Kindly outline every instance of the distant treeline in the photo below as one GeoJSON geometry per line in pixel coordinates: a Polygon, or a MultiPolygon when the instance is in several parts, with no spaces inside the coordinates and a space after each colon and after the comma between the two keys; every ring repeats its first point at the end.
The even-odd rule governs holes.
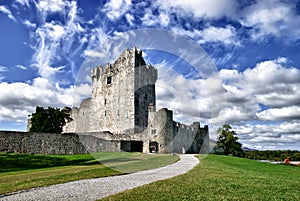
{"type": "Polygon", "coordinates": [[[245,158],[257,160],[263,160],[278,161],[282,161],[286,158],[289,158],[293,161],[300,161],[300,151],[294,150],[267,150],[263,151],[255,150],[253,151],[245,151],[245,158]]]}

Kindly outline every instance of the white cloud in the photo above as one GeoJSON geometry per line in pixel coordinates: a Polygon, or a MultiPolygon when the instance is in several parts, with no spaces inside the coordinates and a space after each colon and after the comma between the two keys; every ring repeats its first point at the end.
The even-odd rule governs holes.
{"type": "Polygon", "coordinates": [[[259,119],[264,120],[270,121],[283,120],[289,120],[300,119],[300,107],[298,106],[290,106],[286,107],[278,108],[273,108],[265,110],[256,114],[257,115],[259,119]]]}
{"type": "Polygon", "coordinates": [[[64,9],[66,5],[66,4],[67,3],[62,0],[40,0],[37,4],[37,8],[42,12],[62,12],[64,9]]]}
{"type": "MultiPolygon", "coordinates": [[[[225,103],[221,101],[224,100],[224,91],[222,87],[221,83],[219,79],[215,77],[211,77],[207,79],[188,79],[168,66],[166,61],[155,65],[159,70],[158,74],[159,76],[158,80],[156,83],[156,89],[157,101],[156,105],[157,109],[163,108],[167,108],[173,110],[174,114],[174,119],[177,121],[189,124],[195,121],[199,121],[207,123],[218,114],[221,109],[225,107],[225,103]]],[[[224,118],[219,121],[224,123],[224,118]]]]}
{"type": "Polygon", "coordinates": [[[44,32],[51,41],[57,41],[61,39],[64,35],[65,34],[65,30],[63,26],[52,21],[51,23],[45,23],[44,27],[39,30],[38,29],[38,33],[40,30],[40,32],[44,32]]]}
{"type": "Polygon", "coordinates": [[[294,3],[285,2],[277,0],[267,0],[263,1],[259,1],[245,8],[242,12],[242,16],[240,21],[243,26],[249,27],[253,28],[251,36],[255,39],[263,38],[267,35],[272,35],[278,37],[285,36],[291,39],[299,39],[300,28],[300,18],[296,11],[294,3]]]}
{"type": "Polygon", "coordinates": [[[15,67],[22,70],[26,70],[28,68],[22,65],[16,65],[15,67]]]}
{"type": "Polygon", "coordinates": [[[300,89],[300,70],[295,67],[286,67],[288,59],[282,57],[273,60],[260,62],[254,68],[249,68],[242,72],[232,69],[224,69],[220,70],[220,76],[223,80],[224,86],[226,90],[227,104],[225,112],[226,121],[234,125],[234,128],[237,132],[242,143],[250,148],[271,149],[284,149],[288,142],[289,147],[296,147],[300,142],[298,138],[300,131],[300,109],[299,105],[300,89]],[[247,122],[255,120],[256,122],[263,121],[265,122],[248,124],[247,122]],[[260,104],[264,105],[262,108],[260,104]],[[279,124],[274,122],[281,122],[279,124]]]}
{"type": "Polygon", "coordinates": [[[8,71],[8,68],[5,66],[0,66],[0,72],[4,72],[8,71]]]}
{"type": "Polygon", "coordinates": [[[15,17],[13,16],[11,11],[6,7],[2,5],[0,7],[0,12],[1,12],[7,15],[11,20],[16,21],[15,17]]]}
{"type": "Polygon", "coordinates": [[[24,20],[23,24],[28,27],[31,28],[36,28],[36,24],[31,22],[30,21],[26,19],[27,20],[24,20]]]}
{"type": "Polygon", "coordinates": [[[31,0],[16,0],[16,2],[24,6],[25,4],[28,8],[29,6],[29,1],[31,0]]]}
{"type": "MultiPolygon", "coordinates": [[[[256,104],[260,103],[270,107],[284,107],[299,104],[300,91],[300,70],[296,68],[292,67],[285,67],[283,63],[279,63],[278,61],[284,61],[284,58],[280,58],[274,60],[261,62],[257,64],[254,68],[249,68],[242,72],[237,72],[237,70],[230,70],[222,69],[219,74],[224,81],[224,86],[227,91],[227,100],[236,104],[239,102],[242,103],[249,104],[249,100],[256,104]],[[235,99],[239,97],[239,99],[235,99]]],[[[245,107],[244,105],[241,107],[245,107]]]]}
{"type": "Polygon", "coordinates": [[[48,80],[44,78],[39,77],[34,79],[32,84],[23,83],[19,82],[12,83],[0,82],[0,91],[1,95],[0,100],[0,121],[8,121],[25,122],[28,115],[34,112],[35,106],[52,107],[58,107],[71,106],[73,105],[78,106],[80,103],[82,98],[85,97],[90,96],[91,92],[90,86],[86,84],[81,85],[77,87],[70,86],[70,87],[65,89],[61,88],[56,83],[56,86],[51,84],[48,80]]]}
{"type": "Polygon", "coordinates": [[[218,19],[224,17],[222,16],[232,17],[235,15],[236,11],[236,2],[233,0],[212,0],[208,1],[204,0],[188,0],[190,1],[182,0],[173,1],[171,0],[161,0],[154,3],[158,9],[163,10],[169,13],[176,13],[179,17],[192,15],[193,17],[198,18],[203,18],[218,19]]]}
{"type": "Polygon", "coordinates": [[[218,27],[210,26],[201,31],[200,32],[199,34],[201,37],[200,41],[199,39],[200,44],[210,42],[223,43],[226,45],[232,44],[235,45],[239,45],[239,43],[237,39],[236,32],[234,27],[230,25],[228,25],[224,28],[222,27],[218,27]]]}
{"type": "Polygon", "coordinates": [[[234,129],[237,133],[239,138],[243,145],[250,148],[263,149],[280,149],[284,150],[288,147],[291,149],[297,149],[300,142],[300,120],[295,120],[293,121],[289,121],[277,124],[257,124],[253,125],[251,124],[239,126],[234,126],[234,129]]]}
{"type": "Polygon", "coordinates": [[[201,30],[193,29],[195,30],[186,30],[182,28],[177,27],[173,27],[172,30],[173,31],[178,34],[183,35],[190,37],[195,40],[200,44],[209,43],[215,43],[227,45],[233,45],[238,46],[240,45],[235,28],[230,25],[225,26],[227,27],[221,27],[209,26],[201,30]]]}
{"type": "Polygon", "coordinates": [[[128,23],[132,26],[133,25],[134,17],[134,16],[128,13],[124,15],[126,16],[125,17],[128,23]]]}
{"type": "Polygon", "coordinates": [[[119,18],[129,11],[130,8],[132,3],[131,4],[131,0],[111,0],[105,4],[103,9],[106,13],[107,11],[107,17],[112,20],[118,19],[119,18]]]}
{"type": "Polygon", "coordinates": [[[168,15],[169,14],[164,13],[160,13],[158,17],[158,19],[160,23],[163,27],[167,27],[169,25],[170,19],[168,15]]]}
{"type": "Polygon", "coordinates": [[[234,80],[232,79],[236,80],[241,78],[239,74],[240,74],[237,70],[233,69],[221,69],[219,72],[221,78],[225,80],[234,80]]]}
{"type": "Polygon", "coordinates": [[[95,51],[89,50],[85,50],[84,53],[85,56],[89,57],[104,58],[107,56],[103,53],[95,51]]]}
{"type": "Polygon", "coordinates": [[[143,24],[147,26],[152,26],[160,23],[157,17],[153,15],[152,10],[150,8],[146,8],[144,12],[145,13],[143,17],[141,19],[143,24]]]}
{"type": "Polygon", "coordinates": [[[57,79],[57,73],[63,73],[65,70],[65,66],[69,67],[74,68],[74,56],[78,57],[78,52],[82,49],[84,42],[78,44],[78,40],[84,38],[84,36],[81,38],[82,34],[85,30],[81,26],[79,18],[77,15],[77,3],[74,1],[69,2],[67,1],[62,1],[54,0],[56,1],[47,2],[41,1],[37,6],[42,17],[40,20],[40,26],[35,30],[35,34],[32,38],[36,41],[35,48],[34,46],[35,53],[33,56],[33,60],[35,63],[31,66],[38,68],[38,71],[41,76],[54,81],[57,79]],[[60,12],[64,18],[64,20],[60,22],[58,21],[53,21],[47,22],[45,17],[47,16],[49,12],[60,12]],[[76,43],[76,46],[73,45],[76,43]]]}

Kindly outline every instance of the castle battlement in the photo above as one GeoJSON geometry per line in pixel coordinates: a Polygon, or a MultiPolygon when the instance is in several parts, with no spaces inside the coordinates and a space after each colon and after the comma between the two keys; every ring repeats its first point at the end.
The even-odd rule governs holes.
{"type": "MultiPolygon", "coordinates": [[[[204,138],[208,138],[208,130],[203,130],[200,126],[199,122],[189,126],[183,125],[173,121],[173,111],[166,108],[156,111],[156,106],[155,83],[158,76],[158,72],[156,68],[150,64],[146,64],[141,50],[134,47],[131,49],[127,49],[112,63],[107,63],[104,67],[100,65],[91,69],[92,89],[92,93],[91,98],[85,99],[82,103],[79,108],[73,108],[70,112],[73,120],[65,126],[64,132],[86,133],[90,133],[95,136],[95,133],[100,133],[97,137],[103,133],[108,132],[112,134],[109,138],[113,141],[119,141],[120,150],[130,151],[157,152],[162,153],[183,152],[199,152],[204,141],[204,138]],[[136,146],[142,146],[142,148],[136,148],[136,146]]],[[[102,137],[106,139],[107,135],[102,137]]]]}

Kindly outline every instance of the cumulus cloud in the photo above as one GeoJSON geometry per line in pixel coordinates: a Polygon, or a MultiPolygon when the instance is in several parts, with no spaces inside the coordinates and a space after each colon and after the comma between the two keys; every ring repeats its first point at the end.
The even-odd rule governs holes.
{"type": "Polygon", "coordinates": [[[45,12],[59,12],[63,11],[66,5],[66,4],[67,3],[62,0],[41,0],[37,3],[37,7],[40,11],[45,12]]]}
{"type": "MultiPolygon", "coordinates": [[[[174,118],[176,121],[183,122],[189,124],[195,121],[200,121],[207,123],[213,118],[219,115],[220,119],[219,111],[225,106],[224,99],[224,91],[221,84],[220,80],[216,77],[210,77],[206,79],[188,79],[178,72],[177,72],[170,67],[166,61],[155,65],[159,70],[158,74],[159,76],[158,80],[156,84],[157,105],[157,109],[163,108],[167,108],[173,110],[174,114],[174,118]]],[[[220,122],[224,122],[224,119],[220,122]]]]}
{"type": "Polygon", "coordinates": [[[129,11],[130,8],[132,3],[131,4],[131,0],[109,0],[104,6],[104,11],[107,12],[107,17],[112,20],[118,19],[118,18],[122,16],[129,11]]]}
{"type": "Polygon", "coordinates": [[[287,65],[288,58],[277,58],[277,59],[261,62],[252,68],[249,68],[242,72],[232,69],[224,69],[220,70],[220,76],[223,80],[223,84],[226,91],[227,103],[225,112],[226,122],[233,124],[241,140],[244,145],[252,148],[265,149],[284,148],[288,142],[290,147],[296,147],[295,145],[300,143],[298,137],[300,133],[300,110],[299,106],[300,88],[300,70],[294,67],[287,65]],[[252,121],[256,121],[256,123],[248,124],[252,121]],[[241,125],[246,123],[246,127],[241,125]]]}
{"type": "Polygon", "coordinates": [[[299,104],[300,77],[300,73],[299,69],[292,67],[285,67],[283,61],[287,60],[283,58],[279,58],[274,60],[261,62],[257,64],[254,68],[249,68],[243,72],[238,72],[237,70],[227,69],[222,69],[219,74],[224,81],[224,86],[227,92],[226,92],[228,107],[227,112],[232,113],[230,120],[235,116],[237,121],[240,117],[240,112],[243,111],[245,112],[243,119],[254,119],[257,117],[264,120],[285,120],[290,113],[292,119],[293,118],[297,117],[291,113],[294,108],[295,111],[294,105],[299,104]],[[262,112],[260,104],[264,105],[270,109],[262,112]],[[274,107],[278,108],[280,109],[275,109],[274,107]],[[236,107],[238,108],[238,113],[236,107]]]}
{"type": "Polygon", "coordinates": [[[281,120],[291,120],[300,119],[300,107],[298,106],[290,106],[286,107],[278,108],[273,108],[265,110],[256,114],[257,115],[259,119],[264,120],[272,121],[281,120]]]}
{"type": "Polygon", "coordinates": [[[234,126],[234,130],[237,132],[240,139],[244,146],[251,148],[262,149],[287,149],[287,145],[292,149],[298,149],[300,141],[300,120],[289,121],[280,123],[272,124],[249,124],[237,126],[234,126]]]}
{"type": "Polygon", "coordinates": [[[0,121],[6,121],[25,122],[28,114],[34,112],[36,106],[50,107],[78,106],[82,98],[85,97],[90,96],[91,90],[90,86],[86,84],[77,87],[71,86],[68,88],[60,88],[58,84],[52,85],[48,80],[44,78],[38,77],[33,80],[32,84],[30,84],[19,82],[12,83],[2,82],[0,84],[1,97],[0,98],[0,121]]]}

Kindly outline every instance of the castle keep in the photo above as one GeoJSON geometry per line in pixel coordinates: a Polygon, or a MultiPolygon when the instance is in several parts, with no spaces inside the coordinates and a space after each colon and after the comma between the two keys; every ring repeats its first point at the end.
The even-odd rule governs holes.
{"type": "Polygon", "coordinates": [[[142,56],[142,52],[135,47],[130,50],[126,49],[113,64],[106,64],[105,67],[101,66],[97,66],[91,70],[92,86],[92,98],[84,99],[79,108],[75,107],[69,110],[73,121],[67,123],[64,129],[64,133],[76,133],[79,135],[90,135],[110,142],[114,149],[122,151],[138,151],[147,153],[151,152],[160,153],[207,153],[209,150],[209,141],[208,126],[201,128],[199,122],[195,122],[190,126],[182,124],[173,120],[173,112],[165,108],[156,111],[155,83],[157,79],[157,69],[151,65],[147,65],[142,56]]]}

